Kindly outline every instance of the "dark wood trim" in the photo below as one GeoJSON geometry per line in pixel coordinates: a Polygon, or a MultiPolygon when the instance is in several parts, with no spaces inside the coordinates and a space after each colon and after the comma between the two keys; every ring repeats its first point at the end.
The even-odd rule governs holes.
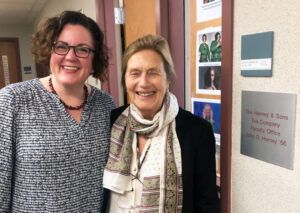
{"type": "Polygon", "coordinates": [[[110,55],[108,71],[108,80],[101,84],[102,89],[108,92],[113,98],[116,106],[119,106],[119,97],[118,84],[119,86],[118,77],[118,73],[116,55],[116,50],[117,52],[116,45],[115,27],[114,18],[114,0],[95,0],[96,12],[96,20],[98,24],[103,31],[105,36],[105,42],[109,50],[110,55]]]}
{"type": "Polygon", "coordinates": [[[222,93],[221,98],[221,150],[221,213],[231,213],[231,164],[232,134],[232,98],[233,58],[233,0],[224,0],[222,3],[222,80],[221,89],[222,93]]]}
{"type": "Polygon", "coordinates": [[[20,56],[19,39],[17,38],[12,37],[10,38],[6,37],[2,37],[1,39],[0,37],[0,42],[13,42],[14,44],[16,54],[16,58],[17,62],[16,60],[17,65],[16,63],[17,69],[17,78],[18,82],[21,82],[22,80],[22,76],[21,61],[20,56]]]}
{"type": "Polygon", "coordinates": [[[164,37],[168,40],[169,40],[169,4],[169,0],[156,0],[156,12],[155,10],[156,16],[156,33],[164,37]]]}
{"type": "Polygon", "coordinates": [[[174,63],[176,74],[176,78],[174,86],[172,90],[176,95],[178,102],[181,107],[185,107],[185,45],[184,26],[185,28],[184,21],[184,0],[170,0],[169,3],[169,15],[170,19],[169,24],[169,42],[172,55],[174,63]]]}
{"type": "Polygon", "coordinates": [[[175,70],[176,74],[176,78],[172,87],[172,92],[176,95],[178,102],[181,107],[185,108],[185,60],[184,53],[185,55],[184,46],[184,0],[157,0],[157,7],[156,11],[157,17],[157,33],[163,36],[167,39],[170,46],[170,49],[174,63],[175,70]]]}

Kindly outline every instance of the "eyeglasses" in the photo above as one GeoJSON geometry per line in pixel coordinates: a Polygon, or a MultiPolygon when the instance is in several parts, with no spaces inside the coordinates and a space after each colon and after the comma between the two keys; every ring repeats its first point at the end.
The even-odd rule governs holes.
{"type": "Polygon", "coordinates": [[[74,46],[68,45],[62,42],[58,42],[53,44],[53,50],[56,54],[61,55],[67,55],[71,48],[73,48],[76,56],[80,58],[87,58],[89,56],[90,52],[94,52],[96,51],[86,46],[80,45],[74,46]]]}

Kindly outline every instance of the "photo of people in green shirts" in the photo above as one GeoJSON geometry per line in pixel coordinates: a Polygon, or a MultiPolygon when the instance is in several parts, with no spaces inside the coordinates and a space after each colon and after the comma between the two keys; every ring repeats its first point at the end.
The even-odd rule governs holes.
{"type": "Polygon", "coordinates": [[[200,54],[199,62],[209,62],[210,60],[210,52],[208,44],[206,43],[207,39],[207,38],[206,34],[203,34],[202,37],[202,42],[199,47],[199,56],[200,54]]]}
{"type": "Polygon", "coordinates": [[[214,37],[216,38],[211,42],[210,48],[211,56],[211,61],[213,62],[217,61],[221,61],[222,55],[222,50],[221,46],[222,48],[222,43],[221,36],[220,32],[216,32],[214,37]]]}
{"type": "Polygon", "coordinates": [[[199,31],[197,33],[197,60],[199,64],[203,63],[216,62],[221,62],[222,56],[222,42],[221,31],[219,27],[218,29],[214,30],[213,29],[209,30],[199,31]]]}

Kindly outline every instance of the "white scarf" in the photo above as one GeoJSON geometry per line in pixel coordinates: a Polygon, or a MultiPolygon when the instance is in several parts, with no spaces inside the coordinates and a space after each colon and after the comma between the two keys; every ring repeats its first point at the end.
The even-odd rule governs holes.
{"type": "Polygon", "coordinates": [[[166,212],[181,212],[182,199],[181,156],[180,145],[177,136],[175,127],[175,118],[178,113],[179,109],[176,97],[172,93],[167,93],[162,108],[154,117],[151,121],[144,119],[134,105],[130,105],[117,119],[112,128],[111,139],[111,144],[108,162],[104,170],[103,185],[104,187],[121,194],[130,190],[132,177],[130,173],[130,168],[132,157],[132,145],[134,134],[145,134],[153,144],[157,144],[162,147],[161,152],[154,156],[153,151],[148,162],[149,169],[156,166],[151,164],[153,158],[160,157],[160,164],[156,178],[144,176],[142,180],[143,184],[143,191],[139,208],[142,211],[146,211],[154,206],[158,206],[161,213],[166,212]],[[157,190],[160,192],[157,195],[146,192],[157,190]]]}

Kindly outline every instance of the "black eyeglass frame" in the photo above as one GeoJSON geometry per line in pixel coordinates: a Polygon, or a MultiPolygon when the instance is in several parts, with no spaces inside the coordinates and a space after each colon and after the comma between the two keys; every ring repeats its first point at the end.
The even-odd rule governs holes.
{"type": "Polygon", "coordinates": [[[75,46],[69,45],[65,43],[61,42],[54,42],[52,46],[53,52],[59,55],[67,55],[69,52],[71,48],[73,48],[75,55],[80,58],[85,58],[89,57],[90,53],[93,52],[94,54],[95,50],[90,48],[86,46],[80,45],[75,46]],[[69,49],[65,52],[67,53],[60,53],[56,52],[56,45],[59,44],[67,47],[69,49]],[[77,52],[78,47],[79,48],[83,48],[87,50],[88,50],[87,55],[85,56],[79,56],[77,52]]]}

